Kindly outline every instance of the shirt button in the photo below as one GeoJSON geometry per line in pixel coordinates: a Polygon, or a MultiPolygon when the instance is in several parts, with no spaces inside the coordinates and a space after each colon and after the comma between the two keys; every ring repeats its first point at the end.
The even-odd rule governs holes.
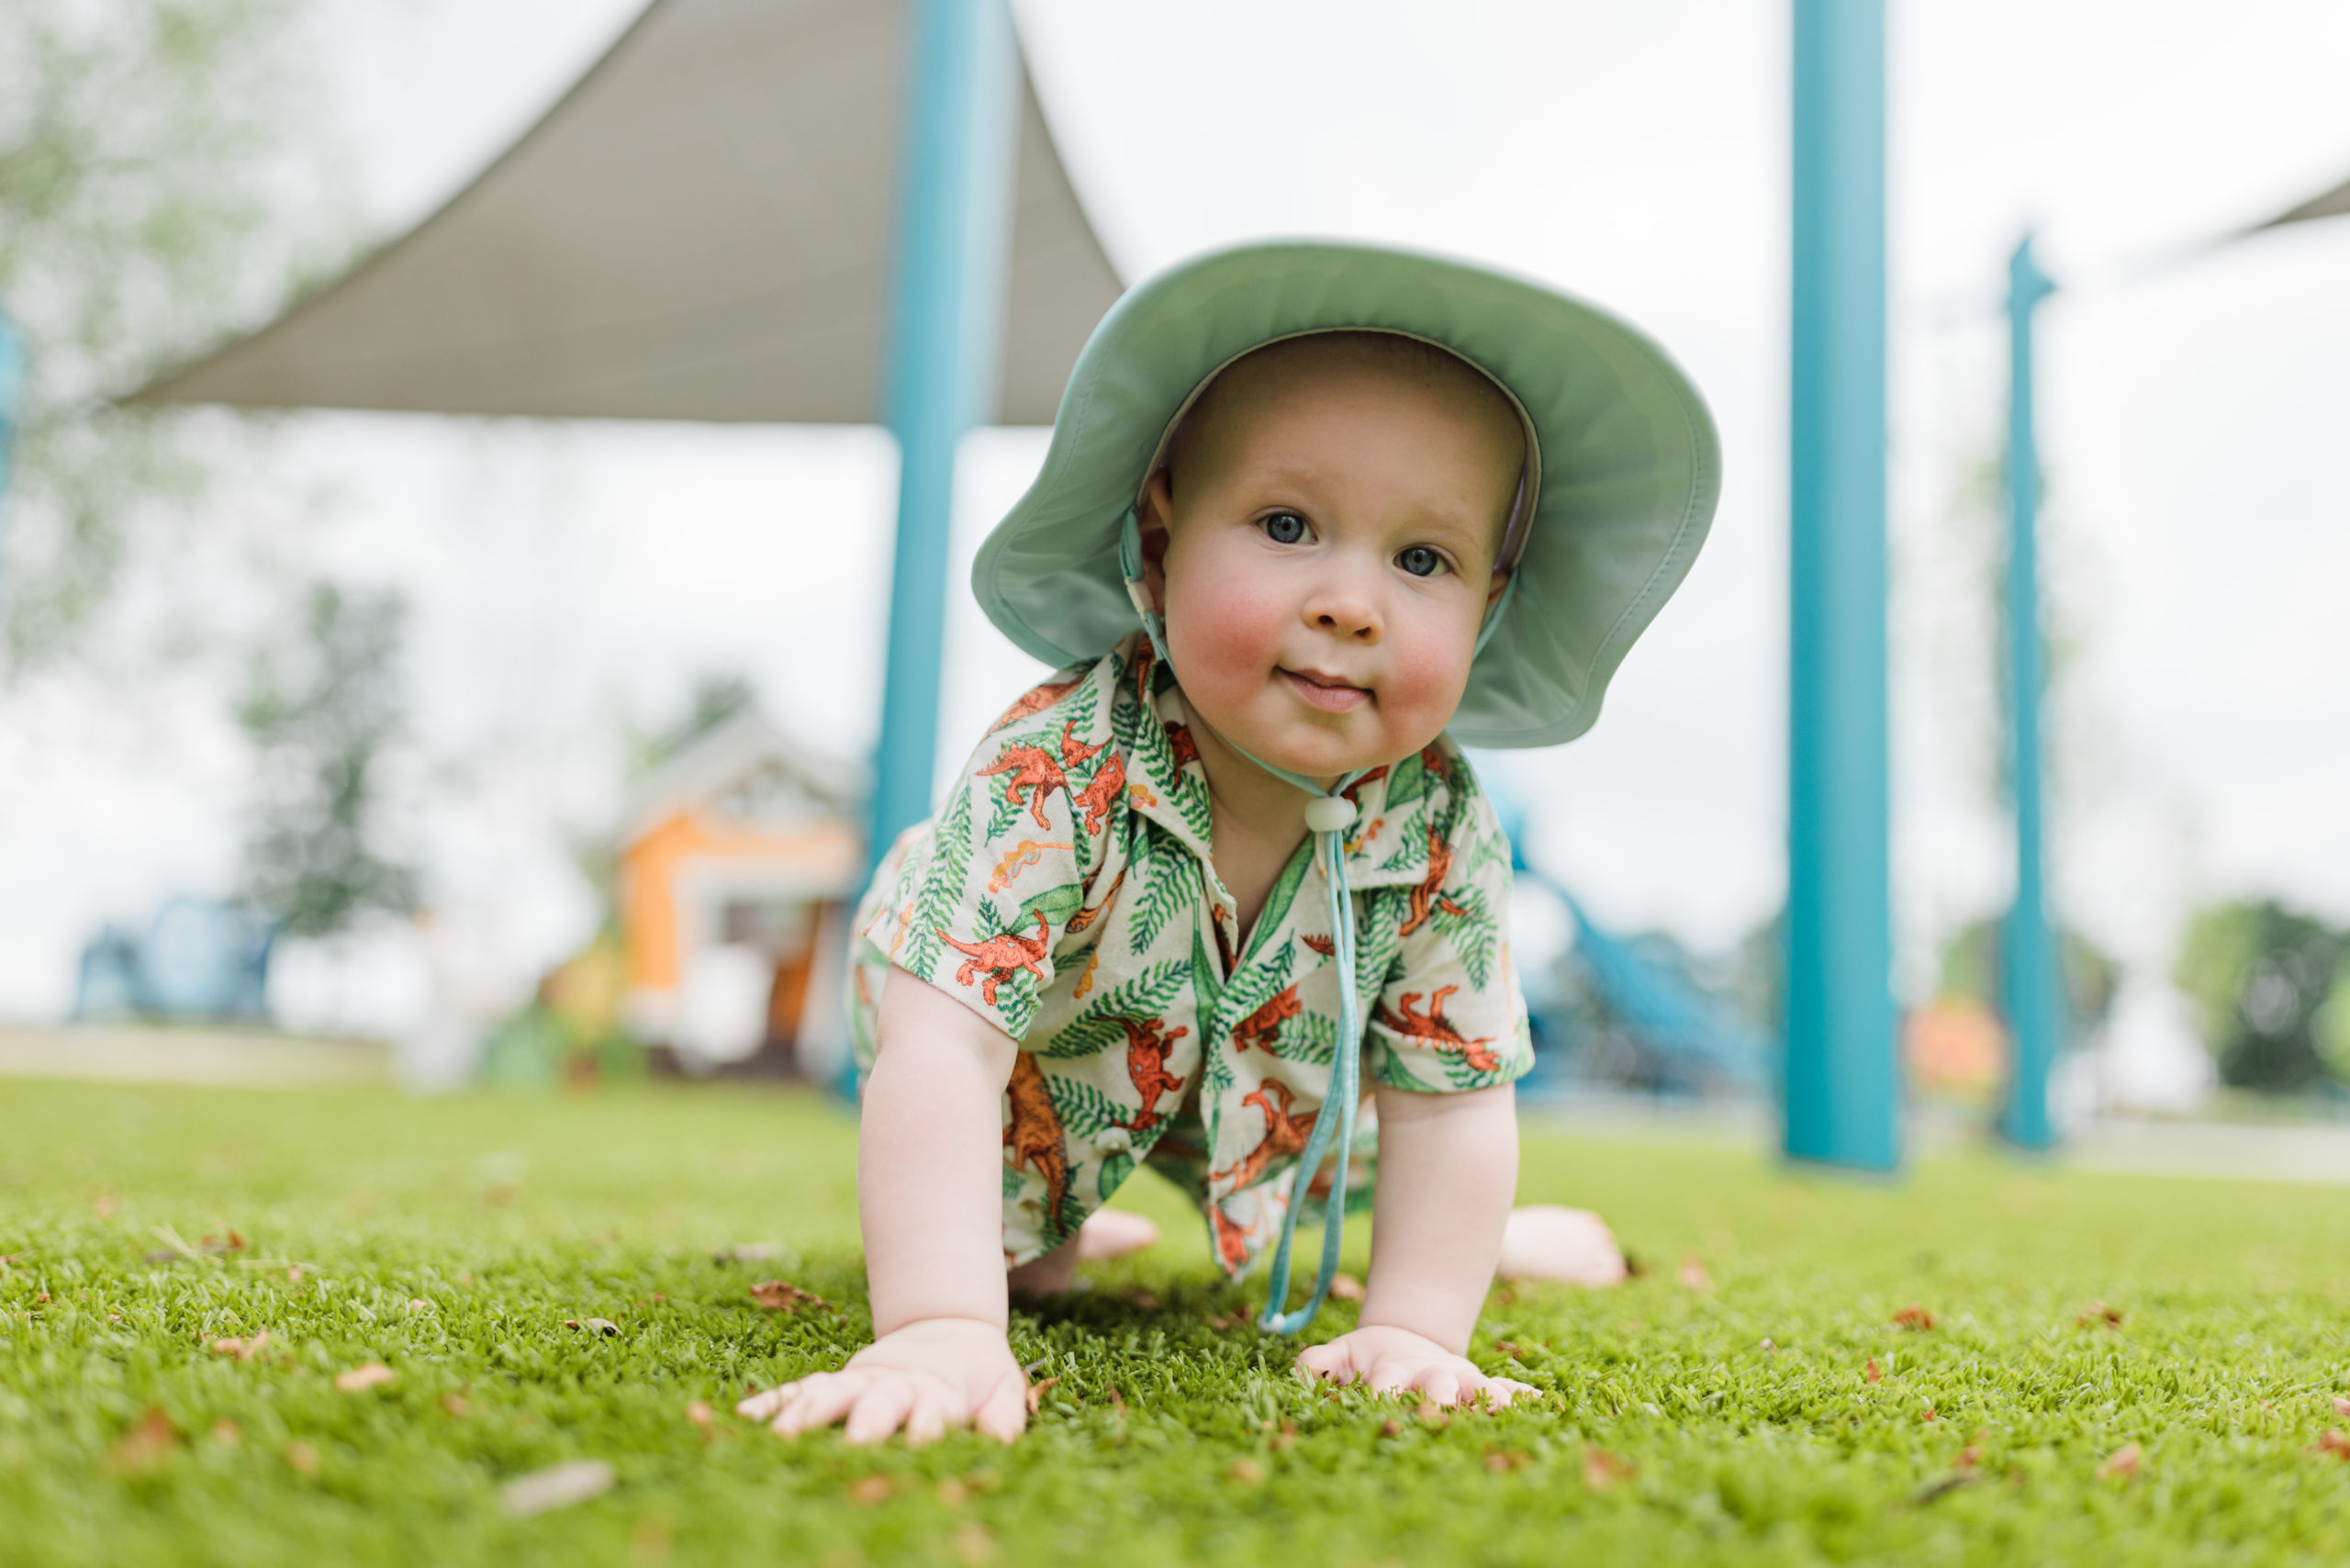
{"type": "Polygon", "coordinates": [[[1093,1141],[1097,1151],[1105,1156],[1131,1151],[1132,1140],[1127,1128],[1113,1126],[1098,1135],[1093,1141]]]}

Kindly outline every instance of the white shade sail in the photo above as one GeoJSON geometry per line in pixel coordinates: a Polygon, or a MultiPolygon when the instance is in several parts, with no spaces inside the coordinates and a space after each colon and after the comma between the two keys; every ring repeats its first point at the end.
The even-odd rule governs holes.
{"type": "MultiPolygon", "coordinates": [[[[154,381],[129,400],[266,408],[317,407],[495,415],[776,422],[868,422],[880,418],[903,60],[902,0],[655,0],[565,96],[483,174],[416,228],[266,326],[154,381]]],[[[1068,180],[1023,68],[1015,198],[998,420],[1049,424],[1077,352],[1121,288],[1068,180]]]]}

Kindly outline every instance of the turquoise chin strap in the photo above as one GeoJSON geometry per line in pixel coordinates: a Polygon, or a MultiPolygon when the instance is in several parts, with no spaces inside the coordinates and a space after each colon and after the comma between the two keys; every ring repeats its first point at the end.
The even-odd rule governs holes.
{"type": "MultiPolygon", "coordinates": [[[[1317,1114],[1299,1164],[1270,1274],[1268,1304],[1258,1323],[1264,1331],[1286,1335],[1300,1332],[1317,1315],[1337,1273],[1347,1180],[1360,1092],[1361,1025],[1357,984],[1356,928],[1348,879],[1344,832],[1357,820],[1358,807],[1341,793],[1371,770],[1362,769],[1341,777],[1331,789],[1233,746],[1244,758],[1310,795],[1304,815],[1325,877],[1340,993],[1337,1048],[1325,1105],[1337,1105],[1335,1170],[1323,1213],[1323,1255],[1312,1294],[1303,1307],[1283,1313],[1290,1284],[1294,1233],[1312,1182],[1333,1142],[1330,1118],[1317,1114]]],[[[1172,671],[1162,617],[1152,609],[1146,587],[1136,513],[1129,507],[1122,520],[1118,557],[1125,588],[1159,661],[1172,671]]],[[[1513,572],[1501,596],[1488,610],[1475,647],[1480,653],[1501,621],[1516,579],[1513,572]]]]}

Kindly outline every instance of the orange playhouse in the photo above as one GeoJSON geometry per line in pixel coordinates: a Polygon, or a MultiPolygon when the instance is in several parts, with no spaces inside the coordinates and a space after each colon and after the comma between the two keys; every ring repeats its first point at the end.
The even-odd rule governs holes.
{"type": "Polygon", "coordinates": [[[864,868],[862,771],[800,746],[756,711],[745,711],[688,745],[648,777],[632,796],[620,836],[615,895],[627,956],[626,1020],[640,1038],[667,1047],[686,1071],[829,1077],[843,1051],[838,988],[848,908],[864,868]]]}

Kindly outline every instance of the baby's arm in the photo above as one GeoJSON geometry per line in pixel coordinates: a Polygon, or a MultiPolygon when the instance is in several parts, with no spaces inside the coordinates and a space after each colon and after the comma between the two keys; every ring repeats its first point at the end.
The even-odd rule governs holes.
{"type": "Polygon", "coordinates": [[[949,996],[894,968],[889,973],[878,1012],[879,1046],[862,1101],[858,1154],[858,1196],[876,1339],[837,1372],[811,1376],[744,1401],[737,1409],[789,1435],[845,1418],[848,1441],[882,1441],[902,1426],[911,1443],[921,1443],[965,1423],[1008,1442],[1024,1429],[1026,1380],[1009,1349],[1006,1274],[1001,1243],[1001,1104],[1018,1047],[1013,1040],[949,996]]]}
{"type": "Polygon", "coordinates": [[[1382,1390],[1418,1389],[1438,1405],[1483,1397],[1503,1405],[1528,1385],[1483,1375],[1464,1356],[1494,1273],[1516,1182],[1517,1146],[1513,1088],[1507,1084],[1463,1092],[1427,1093],[1378,1087],[1379,1153],[1373,1211],[1373,1255],[1359,1328],[1298,1356],[1301,1368],[1342,1382],[1362,1380],[1382,1390]]]}

